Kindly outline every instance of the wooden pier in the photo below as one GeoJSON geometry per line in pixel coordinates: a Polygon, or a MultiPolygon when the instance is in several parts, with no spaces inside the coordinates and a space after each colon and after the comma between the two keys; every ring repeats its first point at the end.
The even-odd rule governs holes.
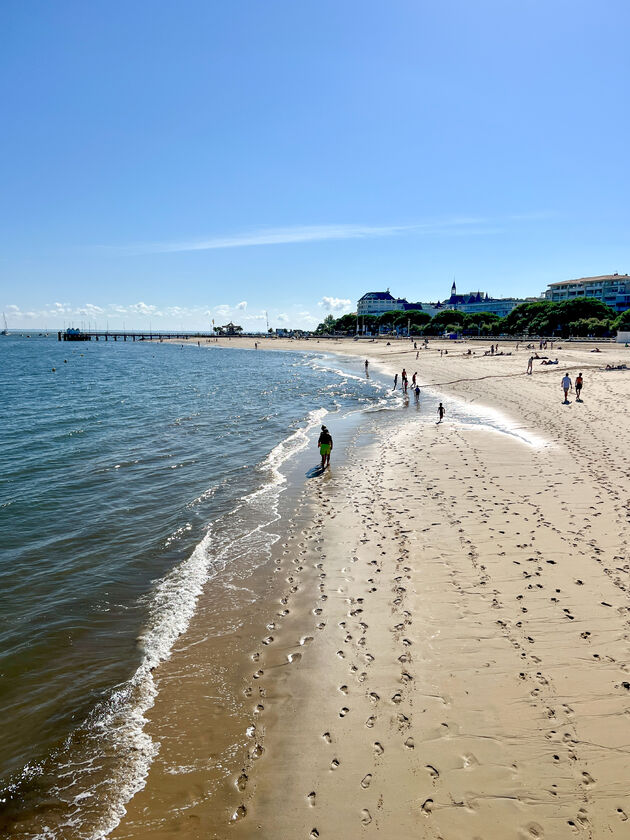
{"type": "Polygon", "coordinates": [[[89,341],[93,340],[97,341],[102,340],[106,341],[110,340],[135,341],[171,339],[194,339],[198,340],[216,338],[216,333],[165,333],[117,331],[58,331],[58,341],[89,341]]]}

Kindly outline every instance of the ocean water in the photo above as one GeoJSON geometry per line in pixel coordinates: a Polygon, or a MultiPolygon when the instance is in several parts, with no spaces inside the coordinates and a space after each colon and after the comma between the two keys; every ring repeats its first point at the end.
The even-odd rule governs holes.
{"type": "Polygon", "coordinates": [[[229,563],[245,539],[251,550],[266,524],[278,517],[278,500],[286,486],[285,472],[310,445],[315,464],[318,425],[371,409],[399,404],[378,376],[367,379],[358,361],[344,364],[320,354],[256,351],[137,342],[59,343],[53,338],[0,337],[0,717],[3,729],[0,756],[0,832],[15,837],[101,837],[115,824],[124,804],[141,784],[155,748],[143,731],[144,715],[156,696],[152,670],[165,658],[194,613],[197,598],[216,570],[229,563]]]}

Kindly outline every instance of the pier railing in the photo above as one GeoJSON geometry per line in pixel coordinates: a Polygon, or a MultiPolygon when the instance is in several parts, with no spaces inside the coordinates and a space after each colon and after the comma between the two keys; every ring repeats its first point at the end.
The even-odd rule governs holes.
{"type": "Polygon", "coordinates": [[[81,341],[102,340],[106,341],[111,340],[116,341],[120,340],[125,341],[171,339],[194,339],[198,340],[214,338],[218,337],[216,333],[181,333],[169,332],[169,333],[146,331],[78,331],[74,332],[58,331],[58,341],[81,341]]]}

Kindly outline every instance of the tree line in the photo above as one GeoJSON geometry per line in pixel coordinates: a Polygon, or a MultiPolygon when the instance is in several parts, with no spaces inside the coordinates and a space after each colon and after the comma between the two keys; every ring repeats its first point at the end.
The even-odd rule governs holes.
{"type": "MultiPolygon", "coordinates": [[[[493,313],[486,312],[466,313],[455,310],[441,310],[432,317],[426,312],[420,310],[388,311],[378,315],[367,315],[359,317],[359,330],[375,334],[382,332],[394,333],[408,330],[411,336],[432,336],[447,333],[490,336],[523,334],[568,337],[604,336],[615,335],[617,330],[630,330],[630,310],[619,314],[600,300],[580,297],[566,301],[554,302],[544,300],[528,302],[519,305],[503,318],[493,313]]],[[[337,318],[329,314],[315,331],[319,334],[332,334],[355,335],[357,330],[357,313],[350,313],[337,318]]]]}

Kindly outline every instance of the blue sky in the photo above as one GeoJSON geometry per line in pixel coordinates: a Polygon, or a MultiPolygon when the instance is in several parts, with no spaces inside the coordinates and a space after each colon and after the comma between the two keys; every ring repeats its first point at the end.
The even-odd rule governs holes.
{"type": "Polygon", "coordinates": [[[272,326],[313,326],[328,312],[351,311],[362,292],[387,288],[414,301],[446,297],[454,276],[461,292],[479,288],[497,296],[538,295],[550,281],[630,269],[630,214],[626,193],[629,171],[630,8],[626,2],[463,0],[264,2],[133,1],[4,0],[0,7],[0,92],[2,101],[0,219],[0,306],[13,326],[59,327],[74,321],[104,326],[202,328],[231,318],[249,329],[263,328],[266,309],[272,326]]]}

